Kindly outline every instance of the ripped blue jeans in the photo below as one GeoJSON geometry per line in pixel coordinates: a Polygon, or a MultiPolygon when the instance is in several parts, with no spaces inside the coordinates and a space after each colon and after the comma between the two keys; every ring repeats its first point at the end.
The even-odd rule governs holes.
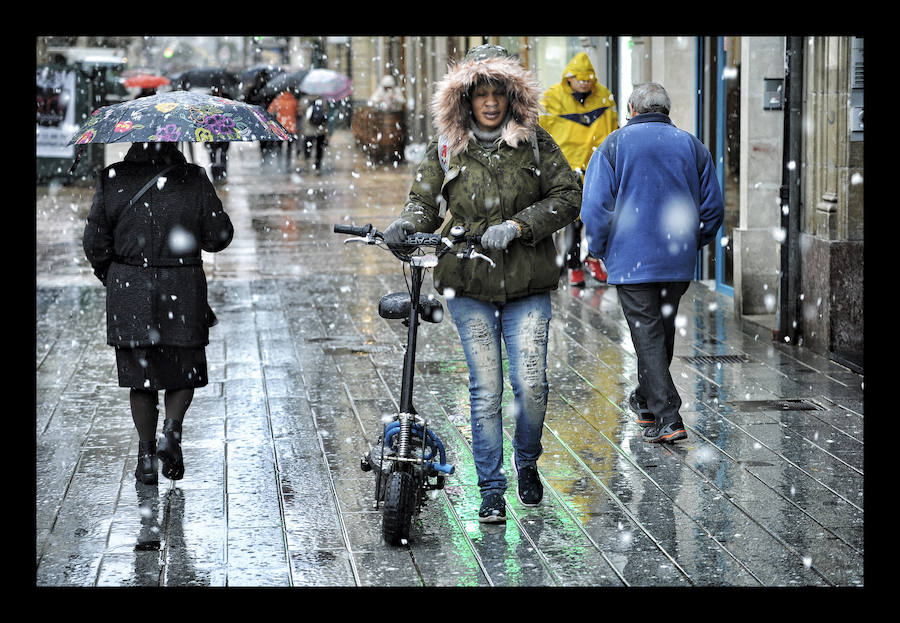
{"type": "Polygon", "coordinates": [[[514,397],[515,434],[512,441],[517,468],[535,464],[542,452],[541,438],[548,397],[547,366],[547,346],[551,309],[549,293],[544,293],[498,304],[462,297],[447,298],[447,306],[459,333],[469,370],[471,421],[474,460],[481,494],[506,492],[507,483],[506,473],[503,467],[503,435],[501,415],[501,403],[503,391],[503,368],[501,337],[506,346],[509,363],[509,375],[514,397]]]}

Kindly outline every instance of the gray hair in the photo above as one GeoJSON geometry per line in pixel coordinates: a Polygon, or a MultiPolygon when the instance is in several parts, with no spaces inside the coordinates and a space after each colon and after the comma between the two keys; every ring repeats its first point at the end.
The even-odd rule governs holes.
{"type": "Polygon", "coordinates": [[[671,104],[670,99],[666,91],[660,84],[651,82],[637,85],[632,92],[628,100],[628,104],[633,110],[635,114],[641,114],[649,112],[659,112],[668,115],[670,110],[671,104]]]}

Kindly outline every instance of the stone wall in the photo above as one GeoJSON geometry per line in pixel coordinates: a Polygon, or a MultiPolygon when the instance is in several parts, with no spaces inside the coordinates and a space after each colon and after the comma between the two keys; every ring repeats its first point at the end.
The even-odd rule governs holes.
{"type": "Polygon", "coordinates": [[[806,41],[804,118],[805,122],[802,237],[803,328],[804,344],[859,369],[863,366],[864,338],[863,334],[864,260],[863,141],[850,141],[850,109],[852,76],[851,55],[853,37],[809,37],[806,41]]]}

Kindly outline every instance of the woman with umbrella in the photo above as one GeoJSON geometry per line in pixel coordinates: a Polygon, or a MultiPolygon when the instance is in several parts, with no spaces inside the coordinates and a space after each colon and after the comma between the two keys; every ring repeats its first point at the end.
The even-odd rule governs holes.
{"type": "Polygon", "coordinates": [[[305,160],[309,160],[314,145],[315,147],[315,161],[314,168],[317,173],[321,173],[322,158],[326,146],[329,122],[328,115],[329,102],[335,102],[352,95],[352,83],[347,77],[334,71],[322,68],[315,68],[305,74],[298,89],[304,94],[299,103],[299,131],[303,145],[305,160]]]}
{"type": "Polygon", "coordinates": [[[207,284],[200,251],[219,252],[230,244],[234,228],[204,170],[199,165],[189,164],[173,142],[133,144],[122,161],[106,167],[98,177],[97,187],[83,236],[84,252],[107,292],[107,343],[115,347],[119,386],[129,388],[132,417],[140,440],[135,478],[146,485],[157,483],[158,458],[163,461],[162,474],[173,481],[183,478],[184,470],[181,446],[182,423],[196,388],[208,383],[205,349],[212,319],[207,300],[207,284]],[[161,439],[157,445],[158,391],[164,390],[165,416],[161,439]],[[150,186],[134,204],[130,200],[151,180],[150,186]]]}
{"type": "Polygon", "coordinates": [[[182,423],[196,388],[208,385],[205,349],[214,317],[207,301],[207,283],[200,251],[216,252],[225,249],[231,242],[234,227],[203,167],[187,162],[176,146],[179,141],[288,140],[286,132],[260,110],[241,103],[202,94],[177,91],[98,109],[71,139],[76,144],[127,142],[133,143],[123,160],[101,170],[83,236],[83,249],[98,279],[107,287],[107,343],[115,348],[119,386],[130,388],[131,415],[139,437],[138,458],[134,477],[144,484],[156,484],[159,459],[164,477],[177,481],[185,475],[181,444],[182,423]],[[165,418],[159,443],[156,437],[158,421],[158,393],[164,390],[165,418]]]}
{"type": "Polygon", "coordinates": [[[98,109],[72,137],[70,144],[133,142],[123,161],[110,165],[99,173],[95,195],[84,231],[83,248],[95,274],[107,288],[107,343],[115,348],[119,385],[130,389],[131,415],[140,440],[135,478],[145,484],[157,483],[158,458],[162,461],[162,475],[175,481],[185,475],[181,447],[182,422],[196,389],[208,383],[205,349],[215,318],[207,302],[207,283],[200,251],[219,252],[230,244],[234,229],[203,167],[187,162],[175,145],[179,142],[290,140],[286,131],[259,108],[228,99],[184,91],[173,91],[98,109]],[[156,439],[159,391],[164,391],[165,419],[159,444],[156,439]]]}

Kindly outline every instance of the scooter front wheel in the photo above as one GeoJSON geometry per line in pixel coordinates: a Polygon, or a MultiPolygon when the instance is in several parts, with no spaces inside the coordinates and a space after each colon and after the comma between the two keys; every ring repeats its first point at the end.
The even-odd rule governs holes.
{"type": "Polygon", "coordinates": [[[386,541],[392,545],[398,545],[409,538],[410,527],[415,504],[415,480],[412,474],[404,472],[394,472],[387,478],[383,510],[383,534],[386,541]]]}

